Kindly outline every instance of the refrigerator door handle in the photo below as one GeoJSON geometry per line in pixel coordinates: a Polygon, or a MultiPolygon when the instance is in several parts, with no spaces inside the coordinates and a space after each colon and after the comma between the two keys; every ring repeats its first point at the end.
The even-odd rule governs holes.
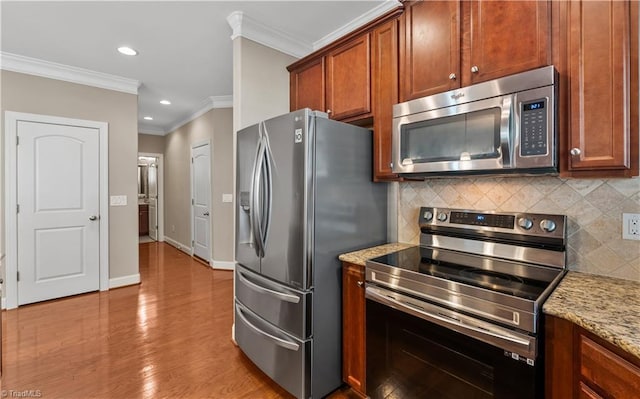
{"type": "Polygon", "coordinates": [[[294,342],[289,341],[275,336],[266,332],[252,324],[246,317],[243,312],[243,308],[237,305],[238,314],[243,322],[256,333],[263,336],[271,341],[275,344],[289,350],[298,351],[300,347],[300,345],[294,342]]]}
{"type": "Polygon", "coordinates": [[[258,292],[270,295],[280,300],[296,304],[300,302],[300,298],[298,296],[284,293],[263,287],[249,280],[250,279],[240,271],[238,271],[239,279],[244,285],[257,292],[258,292]]]}
{"type": "Polygon", "coordinates": [[[263,252],[266,251],[266,248],[271,221],[272,209],[273,181],[273,158],[268,133],[265,122],[262,122],[263,126],[263,137],[264,145],[263,143],[264,153],[264,166],[263,170],[265,177],[265,189],[267,193],[265,197],[267,201],[264,205],[263,212],[263,220],[264,224],[260,225],[263,229],[262,234],[263,239],[262,243],[263,252]]]}
{"type": "MultiPolygon", "coordinates": [[[[262,215],[260,201],[261,172],[264,154],[264,143],[261,136],[258,143],[252,176],[252,182],[250,198],[251,198],[250,213],[250,229],[253,243],[255,244],[256,255],[261,258],[264,256],[264,252],[262,244],[261,229],[260,222],[262,215]]],[[[259,134],[262,134],[261,129],[259,134]]]]}

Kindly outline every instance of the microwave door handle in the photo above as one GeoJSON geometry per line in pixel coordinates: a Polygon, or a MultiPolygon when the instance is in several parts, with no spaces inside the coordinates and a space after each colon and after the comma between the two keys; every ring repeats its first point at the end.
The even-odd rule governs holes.
{"type": "Polygon", "coordinates": [[[512,152],[514,137],[512,137],[512,130],[511,128],[513,111],[513,96],[510,96],[503,97],[501,109],[500,132],[500,150],[502,159],[503,167],[510,168],[514,166],[513,163],[514,155],[512,152]]]}

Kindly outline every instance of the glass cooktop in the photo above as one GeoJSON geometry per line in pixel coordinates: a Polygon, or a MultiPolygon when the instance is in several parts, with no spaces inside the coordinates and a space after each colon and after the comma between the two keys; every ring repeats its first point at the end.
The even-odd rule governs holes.
{"type": "Polygon", "coordinates": [[[522,298],[532,300],[539,298],[557,275],[562,272],[559,270],[550,270],[537,268],[533,266],[515,262],[499,260],[481,256],[452,251],[422,247],[416,246],[372,259],[371,262],[383,264],[430,276],[522,298]]]}

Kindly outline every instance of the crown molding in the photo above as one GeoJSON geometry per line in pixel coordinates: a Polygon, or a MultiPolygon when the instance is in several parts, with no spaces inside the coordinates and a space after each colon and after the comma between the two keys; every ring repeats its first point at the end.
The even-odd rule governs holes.
{"type": "Polygon", "coordinates": [[[282,31],[265,25],[240,11],[234,11],[227,17],[227,21],[232,29],[233,32],[231,36],[232,40],[241,36],[279,51],[297,58],[301,58],[307,55],[313,51],[312,44],[292,37],[282,31]]]}
{"type": "Polygon", "coordinates": [[[192,121],[212,109],[227,108],[233,108],[233,98],[232,94],[227,96],[213,96],[207,97],[193,113],[177,122],[165,130],[167,134],[172,132],[176,130],[182,126],[192,121]]]}
{"type": "Polygon", "coordinates": [[[43,77],[111,90],[137,95],[140,81],[90,70],[19,55],[5,52],[0,52],[0,69],[43,77]]]}
{"type": "Polygon", "coordinates": [[[333,42],[341,37],[370,22],[390,11],[401,6],[401,2],[397,0],[386,0],[375,8],[351,21],[347,24],[330,33],[317,41],[313,42],[313,52],[333,42]]]}

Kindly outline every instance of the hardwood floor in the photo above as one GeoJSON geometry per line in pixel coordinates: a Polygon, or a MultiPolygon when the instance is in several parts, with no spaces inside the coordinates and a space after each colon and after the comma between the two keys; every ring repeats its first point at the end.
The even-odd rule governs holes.
{"type": "MultiPolygon", "coordinates": [[[[215,271],[165,243],[140,244],[140,262],[141,284],[99,293],[93,293],[25,306],[3,313],[3,364],[2,389],[17,392],[28,390],[39,392],[44,398],[292,398],[268,378],[245,357],[231,340],[233,292],[232,271],[215,271]]],[[[332,399],[358,397],[344,387],[331,395],[332,399]]]]}

